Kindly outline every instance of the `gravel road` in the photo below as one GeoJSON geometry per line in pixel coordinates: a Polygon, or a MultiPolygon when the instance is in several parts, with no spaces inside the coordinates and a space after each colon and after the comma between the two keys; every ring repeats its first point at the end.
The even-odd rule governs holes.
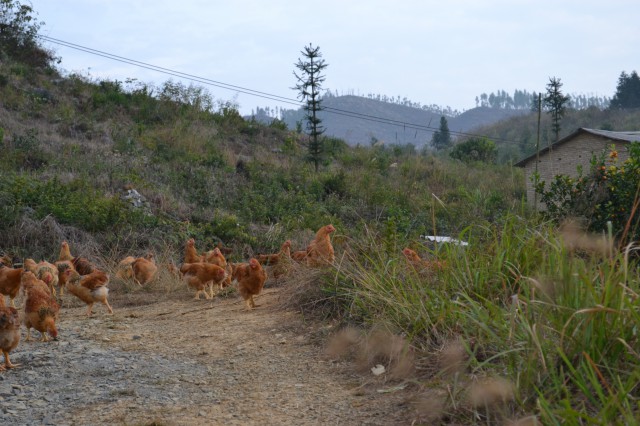
{"type": "Polygon", "coordinates": [[[186,291],[163,294],[151,293],[111,299],[116,314],[108,315],[103,306],[95,306],[93,318],[84,317],[85,308],[66,294],[60,316],[58,341],[21,343],[12,353],[12,362],[22,364],[19,368],[0,373],[0,425],[88,425],[111,424],[137,425],[387,425],[410,423],[402,392],[380,393],[383,383],[354,372],[349,364],[328,359],[324,354],[321,336],[328,334],[330,325],[304,322],[298,314],[278,308],[278,298],[286,295],[286,287],[267,289],[257,300],[260,306],[252,312],[245,312],[243,304],[234,294],[209,301],[194,301],[186,291]]]}

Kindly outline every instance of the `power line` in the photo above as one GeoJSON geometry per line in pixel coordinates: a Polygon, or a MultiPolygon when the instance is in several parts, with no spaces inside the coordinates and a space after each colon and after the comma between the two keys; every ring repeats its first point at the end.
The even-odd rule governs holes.
{"type": "MultiPolygon", "coordinates": [[[[282,103],[293,105],[301,108],[305,104],[292,98],[276,95],[240,86],[226,83],[166,68],[128,58],[47,36],[43,35],[38,35],[38,37],[46,41],[66,47],[127,64],[169,75],[212,86],[282,103]]],[[[325,106],[321,110],[325,112],[352,118],[400,127],[407,129],[420,130],[430,132],[439,131],[439,128],[382,117],[325,106]]],[[[471,137],[487,137],[483,135],[450,130],[450,134],[458,136],[471,137]]],[[[499,138],[491,138],[503,142],[518,143],[515,141],[499,138]]]]}

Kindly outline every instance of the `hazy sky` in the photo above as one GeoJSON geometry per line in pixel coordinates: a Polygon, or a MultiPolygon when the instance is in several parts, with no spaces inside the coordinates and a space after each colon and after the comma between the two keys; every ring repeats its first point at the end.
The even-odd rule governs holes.
{"type": "MultiPolygon", "coordinates": [[[[254,90],[295,99],[293,70],[304,46],[310,43],[319,47],[328,65],[324,88],[340,92],[370,93],[404,97],[422,104],[435,104],[461,110],[474,108],[477,95],[503,90],[543,91],[550,76],[561,78],[564,93],[613,96],[620,72],[640,71],[640,0],[398,0],[392,1],[326,0],[322,1],[260,0],[31,0],[39,19],[45,22],[41,34],[151,64],[254,90]]],[[[136,78],[144,82],[159,84],[172,77],[48,43],[63,58],[60,68],[101,78],[119,79],[136,78]]],[[[207,86],[215,99],[238,101],[242,113],[248,113],[257,106],[277,105],[268,100],[207,86]]]]}

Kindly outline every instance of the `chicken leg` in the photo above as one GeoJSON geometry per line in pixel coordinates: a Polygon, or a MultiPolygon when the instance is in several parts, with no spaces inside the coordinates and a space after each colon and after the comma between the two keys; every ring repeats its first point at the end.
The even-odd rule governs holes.
{"type": "Polygon", "coordinates": [[[103,304],[107,307],[109,314],[113,314],[113,310],[111,306],[110,305],[106,299],[105,301],[104,299],[103,304]]]}
{"type": "Polygon", "coordinates": [[[3,352],[5,360],[4,366],[0,365],[0,371],[4,371],[6,369],[16,368],[20,366],[22,364],[12,364],[9,357],[9,352],[3,350],[3,352]]]}

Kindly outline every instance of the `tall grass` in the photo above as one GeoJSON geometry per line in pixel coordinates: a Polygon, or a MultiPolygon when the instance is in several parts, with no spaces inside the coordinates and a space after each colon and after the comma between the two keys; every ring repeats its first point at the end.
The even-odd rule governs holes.
{"type": "Polygon", "coordinates": [[[468,228],[462,236],[471,243],[466,249],[452,246],[438,250],[437,255],[448,263],[444,270],[418,274],[405,263],[399,249],[386,250],[379,237],[372,235],[351,244],[348,258],[341,264],[337,274],[338,294],[346,300],[347,312],[353,318],[366,323],[386,323],[411,337],[414,345],[422,349],[424,365],[431,365],[448,342],[461,338],[464,343],[466,364],[463,375],[448,383],[440,371],[431,369],[421,380],[428,388],[441,387],[449,390],[445,412],[453,422],[475,423],[533,414],[545,424],[632,424],[640,417],[640,296],[640,281],[637,264],[629,260],[638,250],[632,246],[619,253],[613,251],[613,242],[608,241],[604,251],[593,236],[562,233],[546,223],[533,226],[516,216],[509,216],[500,225],[468,228]],[[502,410],[490,410],[470,404],[472,387],[483,377],[502,377],[516,388],[513,402],[503,401],[502,410]]]}

